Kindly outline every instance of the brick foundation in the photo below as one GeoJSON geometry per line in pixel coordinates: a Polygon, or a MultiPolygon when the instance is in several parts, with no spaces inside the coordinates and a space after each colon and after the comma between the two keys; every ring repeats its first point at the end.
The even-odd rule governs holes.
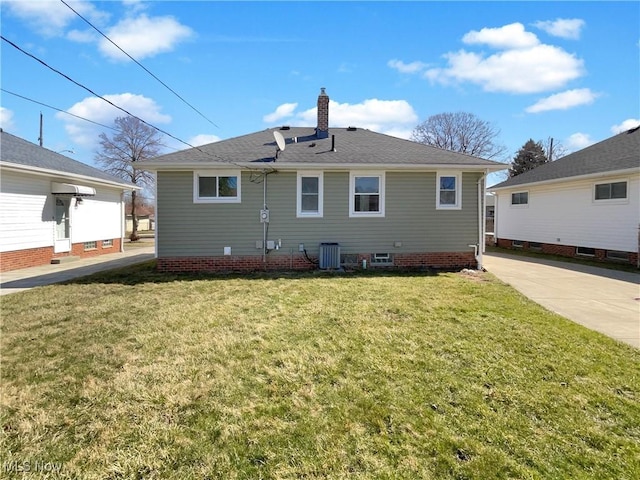
{"type": "MultiPolygon", "coordinates": [[[[292,256],[281,255],[275,256],[267,256],[264,263],[262,256],[228,256],[206,257],[180,257],[158,258],[157,263],[157,269],[161,272],[188,272],[192,273],[203,272],[242,272],[280,270],[291,271],[312,270],[318,268],[316,264],[311,263],[302,255],[297,254],[292,256]]],[[[370,254],[358,254],[359,266],[363,259],[367,260],[368,268],[418,268],[449,269],[475,268],[477,264],[473,252],[439,252],[437,253],[426,253],[394,254],[394,260],[392,265],[374,266],[370,263],[370,254]]]]}
{"type": "Polygon", "coordinates": [[[497,246],[505,249],[529,251],[535,253],[541,253],[576,258],[590,259],[596,261],[611,263],[619,263],[637,265],[638,259],[638,252],[624,252],[628,254],[628,262],[610,259],[607,256],[607,250],[603,249],[595,249],[595,256],[590,256],[578,255],[576,252],[577,246],[564,245],[541,243],[541,249],[531,249],[531,243],[539,243],[535,242],[522,241],[522,247],[514,247],[512,243],[514,240],[501,238],[497,240],[497,246]]]}
{"type": "Polygon", "coordinates": [[[113,245],[110,247],[103,246],[103,241],[96,241],[97,248],[88,250],[84,250],[84,243],[79,243],[73,244],[70,252],[60,253],[54,253],[52,246],[5,252],[0,252],[0,272],[3,272],[49,264],[52,259],[63,258],[69,256],[75,256],[83,258],[93,257],[99,255],[120,252],[121,244],[121,238],[112,239],[113,245]]]}

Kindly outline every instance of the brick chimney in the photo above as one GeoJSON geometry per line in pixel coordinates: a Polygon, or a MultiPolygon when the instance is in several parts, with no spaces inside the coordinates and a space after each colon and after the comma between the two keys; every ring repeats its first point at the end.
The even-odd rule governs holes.
{"type": "Polygon", "coordinates": [[[323,86],[320,93],[318,97],[317,106],[317,125],[316,132],[317,138],[327,138],[329,129],[329,97],[326,93],[323,86]]]}

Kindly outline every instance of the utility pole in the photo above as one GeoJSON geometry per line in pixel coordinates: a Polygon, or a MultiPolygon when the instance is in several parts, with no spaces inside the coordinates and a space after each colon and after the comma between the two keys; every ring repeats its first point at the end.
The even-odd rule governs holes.
{"type": "Polygon", "coordinates": [[[41,111],[40,114],[39,133],[39,139],[38,137],[40,147],[44,146],[43,145],[43,116],[41,111]]]}

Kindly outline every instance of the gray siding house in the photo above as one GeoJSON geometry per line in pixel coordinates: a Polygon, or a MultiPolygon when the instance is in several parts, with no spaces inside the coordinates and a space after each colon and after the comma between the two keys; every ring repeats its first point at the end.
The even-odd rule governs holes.
{"type": "Polygon", "coordinates": [[[484,204],[486,174],[506,168],[503,164],[436,148],[354,127],[329,129],[329,98],[322,88],[318,101],[318,123],[316,128],[279,127],[166,155],[144,162],[144,168],[157,172],[156,243],[159,270],[164,271],[242,271],[262,269],[304,269],[349,266],[369,268],[380,266],[454,268],[481,265],[484,233],[484,204]]]}

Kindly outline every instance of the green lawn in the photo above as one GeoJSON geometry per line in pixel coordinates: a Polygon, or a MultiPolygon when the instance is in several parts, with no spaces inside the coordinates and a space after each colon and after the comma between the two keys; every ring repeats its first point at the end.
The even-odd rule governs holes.
{"type": "Polygon", "coordinates": [[[578,326],[537,306],[487,273],[477,278],[460,274],[266,275],[249,277],[193,277],[156,274],[150,264],[2,297],[1,365],[2,381],[2,478],[142,479],[319,479],[323,478],[492,479],[640,479],[640,351],[578,326]],[[33,472],[36,462],[58,466],[61,472],[33,472]],[[15,472],[26,461],[32,470],[27,474],[15,472]]]}

